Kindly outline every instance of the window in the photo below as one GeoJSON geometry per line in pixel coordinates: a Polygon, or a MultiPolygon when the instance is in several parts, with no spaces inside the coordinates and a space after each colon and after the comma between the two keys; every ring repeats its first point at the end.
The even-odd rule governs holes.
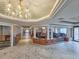
{"type": "Polygon", "coordinates": [[[74,39],[75,41],[79,41],[79,27],[75,27],[74,30],[74,39]]]}
{"type": "Polygon", "coordinates": [[[61,33],[67,34],[67,28],[60,28],[59,31],[61,33]]]}

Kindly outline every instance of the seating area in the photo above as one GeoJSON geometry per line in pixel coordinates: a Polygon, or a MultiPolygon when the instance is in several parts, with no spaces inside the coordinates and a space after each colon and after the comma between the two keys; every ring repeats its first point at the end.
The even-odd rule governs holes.
{"type": "MultiPolygon", "coordinates": [[[[10,43],[11,45],[10,40],[10,35],[0,35],[0,49],[3,49],[7,47],[10,47],[10,43]]],[[[21,38],[20,34],[17,34],[15,38],[14,36],[14,44],[13,42],[14,45],[18,44],[18,43],[21,38]]]]}
{"type": "Polygon", "coordinates": [[[49,45],[55,43],[55,41],[53,40],[47,40],[43,38],[39,39],[33,39],[33,43],[43,45],[49,45]]]}
{"type": "MultiPolygon", "coordinates": [[[[53,33],[53,39],[49,38],[51,39],[47,39],[45,34],[43,35],[39,35],[41,34],[37,35],[38,33],[37,31],[36,36],[38,38],[32,38],[33,42],[34,43],[42,45],[49,45],[59,42],[68,42],[69,40],[69,39],[65,33],[53,33]]],[[[41,33],[41,32],[40,31],[40,33],[41,33]]]]}
{"type": "Polygon", "coordinates": [[[52,39],[48,40],[43,38],[39,39],[34,39],[33,37],[32,41],[34,44],[47,45],[56,44],[54,43],[61,42],[68,42],[69,40],[69,39],[64,37],[62,41],[62,38],[55,38],[51,40],[52,39]]]}
{"type": "Polygon", "coordinates": [[[10,39],[10,35],[0,35],[0,41],[9,41],[10,39]]]}

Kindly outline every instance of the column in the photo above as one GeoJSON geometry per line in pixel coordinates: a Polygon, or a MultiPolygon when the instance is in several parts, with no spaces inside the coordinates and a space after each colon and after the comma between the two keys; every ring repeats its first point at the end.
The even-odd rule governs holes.
{"type": "Polygon", "coordinates": [[[34,38],[36,38],[36,28],[34,28],[34,38]]]}
{"type": "Polygon", "coordinates": [[[23,27],[21,27],[21,39],[23,39],[23,27]]]}
{"type": "Polygon", "coordinates": [[[51,39],[53,39],[53,36],[54,28],[51,27],[51,39]]]}
{"type": "Polygon", "coordinates": [[[13,35],[13,25],[11,25],[11,36],[10,37],[11,47],[13,47],[13,40],[14,42],[13,38],[14,40],[13,35]]]}
{"type": "Polygon", "coordinates": [[[49,29],[50,29],[48,25],[47,30],[47,40],[50,40],[49,35],[49,29]]]}

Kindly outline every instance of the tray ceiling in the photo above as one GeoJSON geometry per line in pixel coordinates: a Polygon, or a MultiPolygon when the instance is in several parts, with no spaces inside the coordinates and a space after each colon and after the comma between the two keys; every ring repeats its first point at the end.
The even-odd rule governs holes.
{"type": "MultiPolygon", "coordinates": [[[[28,6],[31,17],[30,19],[34,19],[34,20],[42,18],[46,18],[48,16],[52,13],[53,13],[54,9],[58,6],[55,6],[61,1],[59,0],[40,0],[42,1],[38,0],[22,0],[23,8],[27,8],[27,4],[28,6]]],[[[27,18],[22,18],[15,16],[11,15],[7,15],[6,6],[7,5],[9,0],[0,0],[0,14],[12,17],[16,18],[25,19],[27,18]]],[[[17,9],[17,7],[19,0],[10,0],[11,5],[12,4],[13,8],[14,9],[12,10],[17,9]]]]}

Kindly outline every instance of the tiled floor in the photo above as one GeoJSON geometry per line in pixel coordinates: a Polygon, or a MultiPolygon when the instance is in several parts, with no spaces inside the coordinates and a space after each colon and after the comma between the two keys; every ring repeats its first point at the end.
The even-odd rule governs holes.
{"type": "Polygon", "coordinates": [[[0,59],[79,59],[79,43],[75,42],[66,42],[64,43],[53,44],[51,45],[45,46],[35,45],[27,44],[23,46],[24,45],[20,46],[17,46],[11,47],[1,50],[0,51],[0,59]]]}

